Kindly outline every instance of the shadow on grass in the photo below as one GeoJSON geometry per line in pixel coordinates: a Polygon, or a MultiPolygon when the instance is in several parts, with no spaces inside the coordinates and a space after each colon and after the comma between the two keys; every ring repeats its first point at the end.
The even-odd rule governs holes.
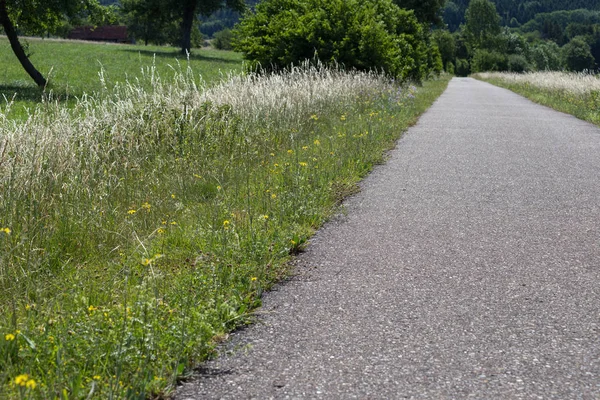
{"type": "MultiPolygon", "coordinates": [[[[123,51],[137,54],[139,53],[146,56],[152,57],[156,57],[173,59],[177,59],[181,61],[186,61],[187,57],[179,52],[177,51],[156,51],[148,50],[126,49],[121,50],[123,51]]],[[[198,52],[202,53],[202,50],[198,50],[188,56],[190,60],[199,61],[210,61],[231,64],[240,64],[240,61],[217,56],[208,56],[201,54],[195,53],[198,52]]]]}
{"type": "Polygon", "coordinates": [[[43,101],[53,100],[54,101],[62,101],[74,98],[81,95],[81,93],[77,93],[71,90],[69,94],[64,88],[59,85],[49,85],[45,90],[34,85],[22,84],[0,84],[0,103],[6,103],[6,101],[25,102],[39,103],[43,101]]]}
{"type": "Polygon", "coordinates": [[[27,101],[38,102],[42,101],[44,94],[44,90],[36,86],[21,85],[15,84],[0,84],[0,101],[4,102],[13,100],[18,101],[27,101]]]}

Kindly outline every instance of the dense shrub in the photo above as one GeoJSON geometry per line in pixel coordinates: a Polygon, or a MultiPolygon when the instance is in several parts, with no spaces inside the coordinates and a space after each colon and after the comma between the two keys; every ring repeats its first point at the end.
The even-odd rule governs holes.
{"type": "Polygon", "coordinates": [[[390,0],[266,0],[258,4],[256,12],[247,14],[237,27],[236,37],[241,38],[234,41],[234,47],[242,52],[247,59],[266,68],[280,69],[316,57],[322,62],[329,63],[337,62],[347,67],[361,70],[382,69],[391,76],[402,79],[422,80],[435,63],[428,54],[425,32],[411,11],[402,10],[390,0]]]}
{"type": "Polygon", "coordinates": [[[530,70],[530,65],[526,57],[522,55],[516,54],[512,54],[508,56],[508,70],[512,72],[522,73],[530,70]]]}
{"type": "Polygon", "coordinates": [[[212,42],[213,47],[220,50],[232,50],[232,43],[233,35],[231,29],[224,29],[214,34],[214,38],[212,42]]]}
{"type": "Polygon", "coordinates": [[[508,70],[508,59],[506,55],[495,51],[490,51],[481,49],[475,51],[471,64],[472,72],[497,71],[504,71],[508,70]]]}
{"type": "Polygon", "coordinates": [[[593,69],[595,65],[595,61],[588,43],[580,37],[576,37],[563,47],[563,54],[566,68],[571,71],[581,71],[589,69],[593,69]]]}
{"type": "Polygon", "coordinates": [[[551,41],[540,43],[530,49],[531,58],[534,65],[535,69],[543,71],[549,70],[554,71],[562,69],[562,65],[560,49],[558,45],[551,41]]]}
{"type": "Polygon", "coordinates": [[[470,65],[469,61],[466,59],[462,59],[460,58],[456,60],[455,72],[457,76],[467,76],[471,73],[470,65]]]}

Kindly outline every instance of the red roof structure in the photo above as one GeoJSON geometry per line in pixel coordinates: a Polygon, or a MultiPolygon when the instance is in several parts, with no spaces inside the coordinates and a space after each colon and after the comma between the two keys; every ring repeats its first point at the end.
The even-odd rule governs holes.
{"type": "Polygon", "coordinates": [[[96,27],[90,26],[81,26],[73,29],[67,38],[72,39],[111,42],[122,43],[126,43],[130,41],[128,37],[126,26],[100,26],[96,27]]]}

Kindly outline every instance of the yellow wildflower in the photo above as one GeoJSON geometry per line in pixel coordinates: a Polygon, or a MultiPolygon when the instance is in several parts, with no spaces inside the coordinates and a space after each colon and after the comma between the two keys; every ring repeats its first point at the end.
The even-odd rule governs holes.
{"type": "Polygon", "coordinates": [[[151,208],[151,206],[148,202],[144,202],[146,203],[143,203],[141,207],[147,210],[148,212],[151,208]]]}
{"type": "Polygon", "coordinates": [[[300,162],[299,165],[303,167],[306,167],[308,164],[305,162],[300,162]]]}
{"type": "Polygon", "coordinates": [[[223,188],[220,186],[215,187],[218,189],[216,190],[220,190],[223,188]]]}
{"type": "Polygon", "coordinates": [[[37,385],[35,381],[36,380],[30,379],[26,382],[25,386],[30,389],[35,389],[37,385]]]}
{"type": "Polygon", "coordinates": [[[288,150],[287,151],[288,154],[293,154],[293,150],[290,149],[288,150]]]}
{"type": "Polygon", "coordinates": [[[345,121],[346,119],[346,115],[342,115],[340,118],[341,121],[345,121]]]}
{"type": "Polygon", "coordinates": [[[320,118],[316,115],[315,114],[311,115],[310,119],[314,120],[315,121],[316,121],[320,118]]]}
{"type": "Polygon", "coordinates": [[[277,195],[276,194],[272,194],[271,197],[272,199],[276,199],[277,197],[277,195]]]}
{"type": "Polygon", "coordinates": [[[257,279],[257,277],[253,277],[252,276],[251,281],[256,281],[257,279]]]}
{"type": "Polygon", "coordinates": [[[317,138],[314,142],[315,145],[319,146],[320,144],[320,142],[317,138]]]}
{"type": "Polygon", "coordinates": [[[158,234],[164,234],[165,232],[165,230],[161,228],[160,227],[157,231],[158,234]]]}
{"type": "Polygon", "coordinates": [[[4,232],[5,234],[10,235],[12,231],[11,230],[10,228],[6,227],[5,228],[1,228],[0,231],[0,232],[4,232]]]}
{"type": "Polygon", "coordinates": [[[101,376],[99,375],[94,375],[93,378],[95,380],[100,380],[101,378],[101,376]]]}
{"type": "Polygon", "coordinates": [[[308,150],[308,146],[304,146],[303,145],[302,150],[308,150]]]}
{"type": "Polygon", "coordinates": [[[174,199],[176,198],[176,195],[175,194],[171,194],[171,198],[174,199]]]}
{"type": "Polygon", "coordinates": [[[136,211],[137,210],[131,209],[126,212],[130,215],[132,215],[136,213],[136,211]]]}
{"type": "Polygon", "coordinates": [[[23,386],[25,386],[27,381],[29,380],[29,378],[28,374],[21,374],[16,377],[14,381],[16,385],[23,386]]]}
{"type": "Polygon", "coordinates": [[[90,305],[88,308],[88,311],[91,312],[95,311],[99,308],[92,306],[94,305],[90,305]]]}
{"type": "Polygon", "coordinates": [[[174,221],[173,220],[170,224],[174,226],[178,225],[177,222],[174,221]]]}
{"type": "Polygon", "coordinates": [[[7,341],[11,341],[15,340],[15,335],[10,333],[5,335],[5,340],[7,341]]]}

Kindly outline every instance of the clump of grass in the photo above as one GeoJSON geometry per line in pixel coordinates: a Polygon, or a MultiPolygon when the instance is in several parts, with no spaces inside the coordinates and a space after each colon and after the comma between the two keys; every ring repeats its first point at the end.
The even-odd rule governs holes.
{"type": "Polygon", "coordinates": [[[120,84],[92,96],[82,96],[70,110],[50,102],[40,104],[24,121],[9,120],[0,113],[0,370],[0,398],[141,398],[170,392],[184,371],[212,354],[215,343],[229,331],[246,322],[253,308],[260,305],[261,293],[285,274],[288,257],[302,249],[310,235],[334,212],[343,194],[353,191],[357,181],[379,162],[401,133],[444,90],[447,79],[431,82],[421,89],[401,87],[376,74],[338,71],[305,66],[277,75],[240,75],[211,88],[199,86],[189,70],[178,74],[174,80],[165,81],[150,67],[137,83],[120,84]]]}
{"type": "Polygon", "coordinates": [[[514,73],[478,73],[472,77],[506,88],[522,95],[536,102],[596,124],[600,124],[600,80],[597,75],[588,73],[575,73],[551,71],[520,74],[514,73]]]}

